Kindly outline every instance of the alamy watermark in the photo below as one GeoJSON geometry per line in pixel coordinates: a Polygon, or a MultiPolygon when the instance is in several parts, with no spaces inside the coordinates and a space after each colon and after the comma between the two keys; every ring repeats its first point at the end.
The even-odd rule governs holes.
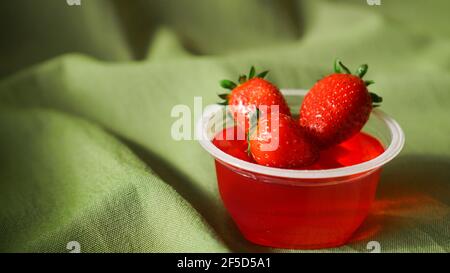
{"type": "Polygon", "coordinates": [[[377,241],[371,241],[367,243],[366,248],[366,249],[370,251],[370,253],[381,253],[381,244],[377,241]]]}
{"type": "Polygon", "coordinates": [[[66,3],[70,6],[81,6],[81,0],[66,0],[66,3]]]}
{"type": "Polygon", "coordinates": [[[79,242],[75,241],[71,241],[67,243],[66,248],[68,251],[69,249],[69,253],[81,253],[81,246],[79,242]]]}
{"type": "Polygon", "coordinates": [[[255,130],[258,119],[267,121],[267,128],[264,128],[264,133],[271,134],[267,141],[262,143],[260,149],[263,151],[275,151],[279,145],[279,106],[275,105],[267,106],[268,105],[248,106],[239,105],[233,106],[228,105],[223,107],[217,106],[213,112],[204,116],[202,97],[194,97],[194,106],[192,110],[188,105],[180,104],[174,106],[171,111],[171,117],[177,119],[172,123],[171,130],[171,138],[176,141],[189,140],[201,140],[214,138],[218,140],[240,140],[253,139],[256,135],[255,130]],[[230,128],[236,126],[240,126],[240,128],[246,130],[226,130],[224,134],[219,134],[226,128],[230,128]],[[205,132],[213,133],[214,135],[205,134],[205,132]],[[200,124],[200,130],[196,130],[200,124]]]}
{"type": "Polygon", "coordinates": [[[371,6],[380,6],[381,4],[381,0],[366,0],[367,4],[371,6]]]}
{"type": "MultiPolygon", "coordinates": [[[[381,246],[380,242],[376,241],[371,241],[367,243],[366,248],[370,253],[381,253],[381,246]]],[[[66,248],[68,251],[69,249],[69,253],[81,253],[81,244],[77,241],[71,241],[67,243],[66,248]]]]}

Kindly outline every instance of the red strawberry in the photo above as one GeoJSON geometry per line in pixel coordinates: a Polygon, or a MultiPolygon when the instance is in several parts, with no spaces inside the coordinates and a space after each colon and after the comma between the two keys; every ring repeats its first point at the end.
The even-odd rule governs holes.
{"type": "Polygon", "coordinates": [[[224,129],[215,136],[212,142],[218,148],[224,152],[239,159],[244,160],[249,162],[253,162],[253,159],[249,155],[247,151],[248,149],[248,143],[246,139],[240,139],[241,135],[245,137],[245,133],[241,131],[242,129],[235,127],[230,127],[224,129]]]}
{"type": "Polygon", "coordinates": [[[376,104],[381,102],[382,98],[368,91],[367,86],[373,83],[373,81],[365,81],[362,79],[368,69],[368,65],[361,65],[357,70],[356,75],[352,75],[348,68],[342,64],[339,60],[336,60],[335,67],[335,73],[325,77],[317,82],[306,95],[302,104],[300,111],[300,118],[299,122],[302,128],[323,148],[329,147],[342,142],[348,139],[360,131],[367,121],[371,112],[373,107],[380,106],[376,104]]]}
{"type": "Polygon", "coordinates": [[[230,80],[224,80],[220,83],[222,87],[231,90],[231,93],[221,94],[218,96],[226,101],[219,103],[222,105],[229,105],[229,109],[231,112],[238,125],[245,129],[246,132],[249,128],[248,117],[257,107],[263,114],[270,113],[270,106],[277,105],[279,106],[279,112],[290,116],[290,110],[283,96],[277,87],[268,81],[264,79],[268,72],[267,70],[255,76],[255,70],[252,65],[248,77],[244,75],[239,77],[239,86],[230,80]]]}
{"type": "Polygon", "coordinates": [[[280,113],[279,114],[273,113],[266,116],[262,116],[258,121],[256,129],[252,127],[251,132],[249,149],[254,160],[259,164],[272,167],[285,168],[296,168],[308,166],[316,162],[319,156],[318,148],[305,136],[298,124],[291,116],[280,113]]]}

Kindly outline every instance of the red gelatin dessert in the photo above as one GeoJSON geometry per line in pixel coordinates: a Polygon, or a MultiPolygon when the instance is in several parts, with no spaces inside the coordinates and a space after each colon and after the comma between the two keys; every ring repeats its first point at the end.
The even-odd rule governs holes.
{"type": "Polygon", "coordinates": [[[377,108],[384,99],[367,88],[375,82],[364,78],[368,70],[368,64],[360,65],[354,74],[339,60],[335,60],[333,73],[320,79],[308,90],[281,90],[265,78],[268,71],[257,73],[253,66],[247,75],[240,75],[237,82],[223,80],[219,83],[226,91],[218,96],[223,100],[217,105],[211,105],[206,108],[197,126],[199,141],[203,148],[214,157],[220,194],[226,208],[242,233],[250,242],[271,247],[311,249],[339,246],[345,244],[367,216],[374,198],[381,171],[381,167],[398,155],[404,144],[404,135],[397,122],[377,108]],[[298,120],[291,115],[291,109],[299,109],[298,120]],[[231,119],[239,127],[223,128],[229,126],[231,119]],[[273,117],[277,107],[280,115],[273,117]],[[262,106],[271,106],[270,111],[262,106]],[[225,116],[223,110],[229,111],[225,116]]]}
{"type": "MultiPolygon", "coordinates": [[[[220,161],[216,159],[216,170],[220,193],[224,203],[227,209],[243,234],[247,239],[255,243],[267,246],[286,248],[300,248],[307,249],[338,246],[344,244],[365,219],[375,195],[377,184],[379,180],[380,169],[341,178],[317,179],[282,178],[263,175],[235,167],[220,161]],[[339,180],[346,180],[342,184],[339,180]]],[[[384,152],[383,145],[375,138],[365,133],[360,132],[350,139],[342,143],[321,152],[320,160],[308,169],[323,170],[354,165],[373,159],[384,152]]],[[[247,153],[247,142],[243,140],[227,140],[226,136],[237,136],[239,129],[235,127],[220,132],[213,141],[214,145],[227,154],[252,163],[252,159],[247,153]]]]}

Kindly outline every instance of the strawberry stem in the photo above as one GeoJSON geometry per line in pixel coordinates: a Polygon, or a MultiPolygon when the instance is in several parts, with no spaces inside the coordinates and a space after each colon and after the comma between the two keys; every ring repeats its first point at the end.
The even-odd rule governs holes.
{"type": "Polygon", "coordinates": [[[372,92],[369,92],[370,96],[371,96],[372,104],[373,107],[377,107],[380,106],[379,102],[380,104],[383,100],[382,97],[381,97],[376,94],[372,92]]]}
{"type": "Polygon", "coordinates": [[[250,137],[250,132],[247,132],[246,138],[248,146],[247,144],[247,152],[248,156],[252,157],[250,156],[252,156],[251,152],[250,137]]]}
{"type": "Polygon", "coordinates": [[[340,61],[339,62],[340,67],[344,70],[346,74],[351,74],[350,70],[340,61]]]}
{"type": "Polygon", "coordinates": [[[246,82],[247,80],[247,76],[245,75],[240,75],[238,80],[239,84],[242,84],[246,82]]]}
{"type": "Polygon", "coordinates": [[[220,86],[226,89],[232,90],[233,89],[238,86],[237,85],[237,84],[229,80],[224,80],[220,81],[220,86]]]}
{"type": "Polygon", "coordinates": [[[266,71],[264,71],[260,73],[255,77],[260,78],[264,79],[265,77],[269,72],[267,69],[266,71]]]}
{"type": "MultiPolygon", "coordinates": [[[[334,69],[335,73],[342,73],[342,69],[343,70],[348,74],[351,74],[350,70],[338,59],[336,59],[334,63],[334,69]]],[[[366,74],[368,70],[368,65],[366,64],[361,64],[356,71],[355,75],[362,79],[366,74]]],[[[364,85],[368,86],[375,83],[375,82],[371,80],[367,80],[363,82],[366,84],[364,85]]]]}
{"type": "Polygon", "coordinates": [[[229,94],[227,93],[221,93],[223,94],[218,94],[218,97],[224,100],[227,100],[229,96],[229,94]]]}
{"type": "Polygon", "coordinates": [[[338,59],[336,59],[334,65],[334,71],[337,73],[342,73],[343,70],[346,74],[351,74],[350,70],[338,59]]]}
{"type": "Polygon", "coordinates": [[[250,134],[251,134],[257,129],[259,117],[260,117],[260,111],[257,107],[256,110],[249,113],[249,129],[247,133],[247,143],[248,141],[247,152],[250,157],[251,155],[250,136],[250,134]]]}
{"type": "Polygon", "coordinates": [[[367,80],[363,82],[366,84],[364,85],[368,86],[375,83],[375,81],[371,80],[367,80]]]}
{"type": "Polygon", "coordinates": [[[339,59],[335,59],[334,66],[334,72],[340,74],[342,71],[339,65],[339,59]]]}
{"type": "Polygon", "coordinates": [[[248,79],[252,79],[255,75],[256,71],[255,72],[255,67],[253,66],[252,65],[249,73],[248,78],[248,79]]]}

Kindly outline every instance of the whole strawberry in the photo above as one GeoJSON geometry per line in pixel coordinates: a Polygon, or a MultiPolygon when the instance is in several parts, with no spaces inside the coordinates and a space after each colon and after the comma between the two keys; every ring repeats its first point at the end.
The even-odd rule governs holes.
{"type": "Polygon", "coordinates": [[[382,98],[368,91],[367,86],[373,83],[373,81],[364,81],[363,78],[368,69],[368,65],[361,65],[357,70],[355,75],[352,75],[348,68],[338,60],[335,61],[335,73],[325,77],[317,82],[310,90],[305,97],[300,110],[300,117],[299,122],[301,127],[318,143],[321,148],[326,148],[344,141],[350,138],[361,130],[367,121],[373,108],[379,106],[378,103],[382,102],[382,98]]]}
{"type": "Polygon", "coordinates": [[[268,70],[255,75],[255,69],[252,65],[248,78],[245,74],[239,77],[239,84],[226,80],[221,81],[220,83],[223,88],[231,90],[231,92],[218,95],[225,100],[218,104],[225,105],[229,105],[229,109],[233,116],[238,126],[241,126],[247,133],[249,126],[249,114],[254,112],[257,107],[262,113],[271,113],[270,107],[277,105],[279,108],[279,112],[291,116],[289,108],[283,96],[277,87],[263,78],[268,74],[268,70]]]}
{"type": "Polygon", "coordinates": [[[280,168],[301,168],[315,163],[319,157],[319,151],[315,144],[310,141],[302,131],[297,122],[291,116],[281,113],[272,113],[260,118],[257,123],[257,127],[250,130],[249,145],[249,151],[256,162],[261,165],[280,168]]]}

